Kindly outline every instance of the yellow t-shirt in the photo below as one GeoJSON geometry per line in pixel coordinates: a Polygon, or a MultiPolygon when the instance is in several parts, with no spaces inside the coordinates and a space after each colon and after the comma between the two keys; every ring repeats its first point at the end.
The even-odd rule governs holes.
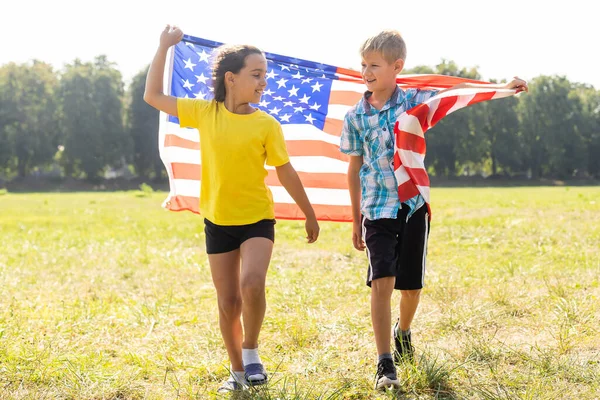
{"type": "Polygon", "coordinates": [[[203,216],[214,224],[223,225],[243,225],[274,218],[274,206],[272,194],[265,182],[266,173],[265,164],[276,167],[288,163],[289,159],[281,126],[275,118],[260,110],[244,115],[231,113],[222,103],[207,100],[178,98],[177,105],[180,126],[184,127],[197,128],[200,134],[200,146],[202,170],[201,177],[200,211],[203,216]]]}

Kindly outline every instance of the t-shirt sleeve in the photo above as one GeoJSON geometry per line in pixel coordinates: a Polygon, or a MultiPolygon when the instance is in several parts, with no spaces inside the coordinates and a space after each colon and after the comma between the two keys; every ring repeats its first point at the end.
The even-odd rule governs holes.
{"type": "Polygon", "coordinates": [[[200,99],[178,98],[177,101],[177,108],[180,127],[197,128],[200,119],[208,108],[210,104],[210,101],[200,99]]]}
{"type": "Polygon", "coordinates": [[[344,118],[343,128],[340,139],[340,151],[348,155],[355,156],[363,156],[363,145],[360,137],[360,133],[353,123],[350,114],[347,113],[344,118]]]}
{"type": "Polygon", "coordinates": [[[281,125],[275,121],[273,123],[273,127],[268,130],[265,143],[266,157],[266,164],[275,167],[282,166],[290,161],[281,125]]]}

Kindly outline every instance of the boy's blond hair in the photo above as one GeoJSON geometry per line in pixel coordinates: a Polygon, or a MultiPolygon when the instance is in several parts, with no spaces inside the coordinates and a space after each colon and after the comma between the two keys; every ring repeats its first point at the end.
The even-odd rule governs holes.
{"type": "Polygon", "coordinates": [[[360,48],[360,53],[362,57],[371,52],[379,52],[387,62],[392,63],[399,59],[406,60],[406,45],[404,40],[399,32],[394,30],[385,30],[374,36],[367,39],[360,48]]]}

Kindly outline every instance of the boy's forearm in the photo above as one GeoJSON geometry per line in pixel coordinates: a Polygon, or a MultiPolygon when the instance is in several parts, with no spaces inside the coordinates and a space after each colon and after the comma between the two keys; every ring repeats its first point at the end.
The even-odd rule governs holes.
{"type": "Polygon", "coordinates": [[[309,201],[301,181],[295,170],[290,163],[276,168],[277,174],[280,182],[296,203],[304,214],[307,219],[316,218],[313,208],[309,201]]]}
{"type": "Polygon", "coordinates": [[[495,89],[503,89],[507,88],[505,83],[501,84],[482,84],[465,82],[456,85],[448,89],[444,90],[444,91],[463,88],[474,88],[495,89]]]}
{"type": "Polygon", "coordinates": [[[348,170],[348,184],[352,210],[353,222],[359,222],[361,218],[360,206],[361,196],[360,179],[358,171],[348,170]]]}
{"type": "Polygon", "coordinates": [[[470,83],[466,82],[455,86],[459,87],[472,88],[488,88],[499,89],[503,88],[507,85],[505,84],[486,84],[470,83]]]}
{"type": "Polygon", "coordinates": [[[466,83],[461,83],[453,86],[449,88],[442,90],[441,90],[436,94],[440,94],[449,91],[457,89],[469,88],[473,88],[496,89],[501,89],[506,88],[506,84],[482,84],[470,83],[464,82],[466,83]]]}

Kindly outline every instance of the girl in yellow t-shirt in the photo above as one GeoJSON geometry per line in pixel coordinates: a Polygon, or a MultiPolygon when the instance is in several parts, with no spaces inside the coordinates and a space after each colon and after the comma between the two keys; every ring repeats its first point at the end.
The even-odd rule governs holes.
{"type": "Polygon", "coordinates": [[[266,176],[265,163],[274,167],[281,183],[306,216],[305,226],[309,243],[316,242],[319,232],[319,227],[312,207],[296,172],[290,163],[280,125],[273,117],[252,107],[250,103],[258,103],[266,86],[267,61],[260,50],[251,46],[229,46],[220,48],[213,69],[214,100],[183,99],[163,94],[163,73],[168,49],[182,40],[183,34],[179,28],[167,26],[160,36],[160,44],[148,72],[144,100],[157,109],[179,118],[181,126],[199,129],[202,164],[200,210],[205,219],[206,246],[212,277],[217,293],[220,329],[231,363],[231,377],[219,388],[220,392],[242,390],[248,385],[261,385],[267,383],[268,377],[258,354],[258,339],[266,308],[265,293],[265,282],[274,242],[274,207],[271,193],[264,181],[266,176]]]}

